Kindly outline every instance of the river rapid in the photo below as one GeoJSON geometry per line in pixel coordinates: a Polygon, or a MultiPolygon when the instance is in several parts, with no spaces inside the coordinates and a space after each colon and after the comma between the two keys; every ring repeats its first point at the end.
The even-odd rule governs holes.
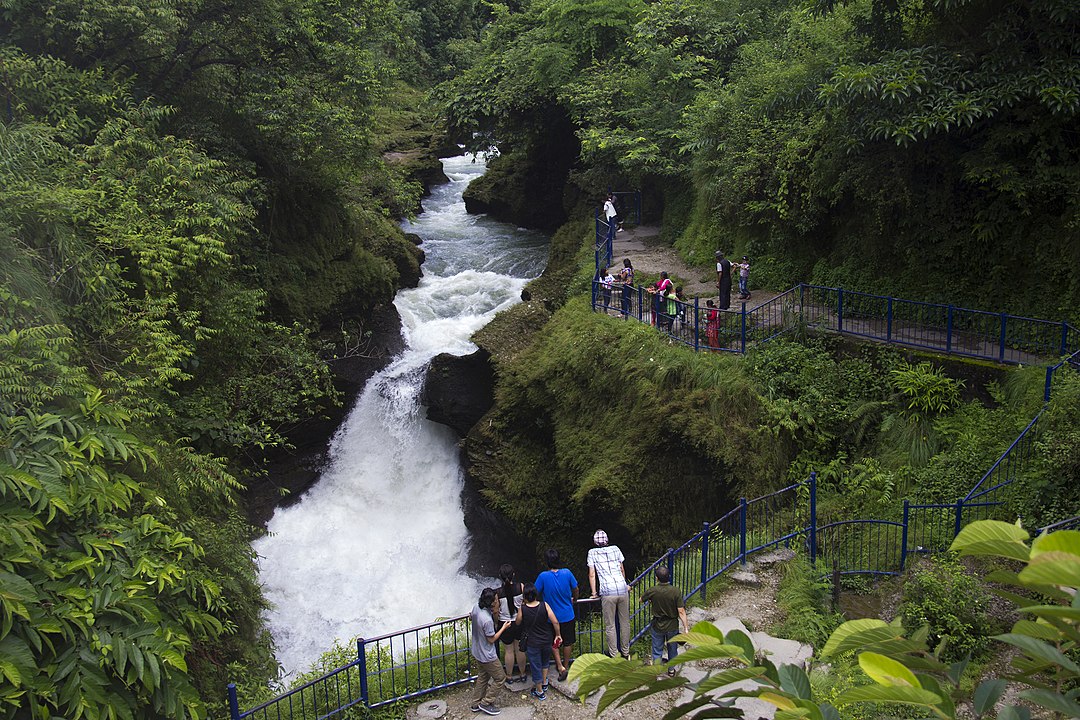
{"type": "Polygon", "coordinates": [[[417,288],[400,291],[394,302],[402,320],[405,350],[369,381],[331,442],[328,467],[296,504],[276,510],[267,527],[269,533],[255,542],[264,592],[274,607],[266,614],[279,662],[288,674],[305,671],[338,641],[348,644],[356,636],[372,636],[467,612],[484,582],[463,572],[470,540],[463,519],[461,500],[463,476],[456,436],[450,429],[427,420],[420,400],[426,366],[439,352],[464,355],[476,350],[469,338],[499,311],[519,302],[523,285],[544,270],[550,239],[545,235],[465,212],[462,194],[468,183],[486,170],[482,160],[465,156],[442,161],[450,183],[436,187],[424,203],[424,212],[403,228],[423,238],[424,275],[417,288]]]}

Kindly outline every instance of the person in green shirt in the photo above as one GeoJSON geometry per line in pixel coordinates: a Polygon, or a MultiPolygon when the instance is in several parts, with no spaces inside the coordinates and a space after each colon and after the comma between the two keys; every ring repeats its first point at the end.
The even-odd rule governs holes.
{"type": "MultiPolygon", "coordinates": [[[[683,599],[681,592],[670,584],[670,575],[667,567],[659,565],[654,572],[658,584],[646,590],[642,595],[641,602],[650,604],[652,617],[650,628],[652,640],[652,659],[654,663],[662,657],[665,644],[667,647],[669,663],[678,653],[678,643],[670,642],[671,638],[678,634],[681,626],[682,632],[688,632],[688,622],[683,599]]],[[[675,667],[668,669],[668,675],[675,675],[675,667]]]]}

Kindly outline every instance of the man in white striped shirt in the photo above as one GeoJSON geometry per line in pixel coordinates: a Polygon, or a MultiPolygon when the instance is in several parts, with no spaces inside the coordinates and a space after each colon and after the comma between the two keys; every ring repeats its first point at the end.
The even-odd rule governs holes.
{"type": "Polygon", "coordinates": [[[629,659],[629,639],[630,629],[628,588],[624,564],[624,557],[618,546],[608,544],[608,537],[605,531],[597,530],[594,534],[594,543],[597,547],[589,550],[587,557],[591,594],[593,598],[599,597],[601,601],[602,616],[605,628],[608,655],[614,657],[617,651],[624,658],[629,659]],[[618,620],[618,632],[616,632],[616,616],[618,620]]]}

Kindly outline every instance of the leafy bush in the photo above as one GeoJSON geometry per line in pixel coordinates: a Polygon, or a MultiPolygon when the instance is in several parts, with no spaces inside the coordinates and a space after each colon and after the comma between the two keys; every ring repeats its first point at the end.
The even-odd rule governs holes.
{"type": "Polygon", "coordinates": [[[992,625],[988,610],[990,596],[979,578],[970,573],[956,558],[943,555],[917,565],[908,573],[900,609],[905,628],[913,631],[925,625],[929,626],[931,640],[947,642],[941,658],[948,660],[958,660],[969,654],[977,655],[985,650],[992,625]]]}
{"type": "Polygon", "coordinates": [[[784,566],[784,572],[777,595],[777,601],[785,614],[784,620],[778,625],[773,634],[811,644],[819,648],[843,618],[839,614],[828,610],[829,583],[819,578],[821,573],[805,556],[799,555],[784,566]]]}

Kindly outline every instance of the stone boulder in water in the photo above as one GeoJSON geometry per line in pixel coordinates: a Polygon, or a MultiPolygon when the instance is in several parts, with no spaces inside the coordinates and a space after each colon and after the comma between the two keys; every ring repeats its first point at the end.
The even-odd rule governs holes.
{"type": "Polygon", "coordinates": [[[493,405],[494,374],[490,364],[490,354],[485,350],[481,349],[469,355],[457,356],[444,353],[433,358],[427,371],[422,402],[427,406],[427,419],[450,426],[463,438],[469,431],[493,405]]]}

